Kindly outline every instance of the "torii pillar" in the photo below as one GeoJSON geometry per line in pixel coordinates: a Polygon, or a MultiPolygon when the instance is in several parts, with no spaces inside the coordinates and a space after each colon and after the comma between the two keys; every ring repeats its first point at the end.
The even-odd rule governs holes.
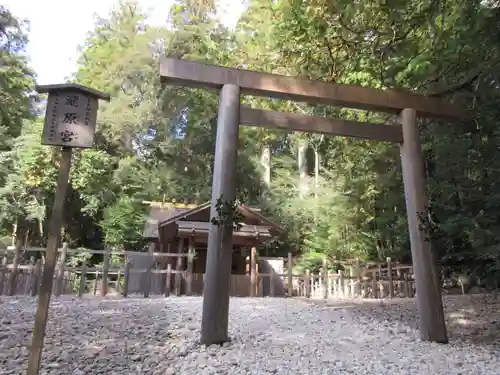
{"type": "Polygon", "coordinates": [[[427,218],[428,212],[425,184],[424,164],[416,113],[415,109],[404,109],[401,114],[403,137],[403,142],[400,146],[405,196],[412,258],[415,277],[417,305],[419,310],[421,339],[425,341],[432,341],[440,343],[447,343],[448,341],[441,296],[441,289],[439,283],[439,278],[436,271],[436,265],[430,242],[426,238],[426,234],[422,229],[419,214],[427,218]]]}
{"type": "MultiPolygon", "coordinates": [[[[228,340],[229,285],[231,272],[232,252],[232,242],[233,228],[224,226],[218,227],[212,223],[208,237],[207,256],[201,328],[200,344],[220,344],[228,340]]],[[[225,201],[231,201],[235,199],[236,188],[235,182],[240,114],[240,87],[233,84],[226,84],[221,88],[217,127],[216,144],[213,174],[210,218],[218,217],[217,202],[220,197],[225,201]]],[[[232,213],[227,213],[231,216],[227,219],[232,222],[232,213]]]]}
{"type": "MultiPolygon", "coordinates": [[[[235,167],[237,150],[238,124],[254,126],[261,126],[295,131],[346,136],[400,143],[406,202],[412,254],[416,279],[421,337],[424,341],[447,342],[447,337],[437,272],[431,247],[420,228],[419,213],[427,213],[422,152],[415,116],[455,119],[467,118],[462,107],[453,104],[442,98],[428,97],[414,93],[391,90],[378,90],[365,87],[306,80],[299,78],[218,66],[164,57],[160,65],[160,72],[163,83],[181,86],[221,90],[213,179],[211,216],[215,217],[217,200],[222,194],[225,201],[235,199],[235,167]],[[240,94],[247,94],[306,102],[310,104],[325,104],[394,114],[402,113],[403,125],[392,126],[318,117],[259,110],[244,107],[240,109],[240,94]]],[[[228,288],[231,263],[232,228],[226,230],[212,225],[209,236],[202,319],[201,342],[207,344],[216,344],[227,340],[229,294],[228,288]]]]}

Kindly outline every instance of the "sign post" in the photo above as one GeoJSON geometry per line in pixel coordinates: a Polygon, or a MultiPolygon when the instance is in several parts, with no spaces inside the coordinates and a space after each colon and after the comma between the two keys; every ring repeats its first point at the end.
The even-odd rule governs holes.
{"type": "Polygon", "coordinates": [[[45,262],[43,271],[32,339],[28,361],[27,375],[38,375],[53,284],[53,280],[58,247],[60,240],[64,205],[68,186],[71,164],[72,148],[89,148],[93,146],[98,106],[98,99],[109,101],[110,95],[76,84],[63,84],[57,85],[36,86],[38,93],[48,93],[48,99],[44,126],[42,136],[42,145],[62,146],[56,191],[52,214],[50,219],[45,262]]]}

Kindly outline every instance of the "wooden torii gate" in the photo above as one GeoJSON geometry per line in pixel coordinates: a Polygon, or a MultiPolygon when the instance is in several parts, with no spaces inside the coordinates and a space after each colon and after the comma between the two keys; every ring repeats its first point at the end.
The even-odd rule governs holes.
{"type": "MultiPolygon", "coordinates": [[[[464,118],[462,109],[443,99],[394,90],[380,90],[358,86],[326,83],[285,76],[217,66],[170,58],[163,58],[160,64],[160,74],[164,84],[220,90],[220,96],[212,188],[211,217],[217,217],[216,205],[219,198],[230,201],[235,198],[235,180],[239,125],[261,126],[297,131],[346,136],[399,143],[400,148],[411,248],[415,276],[421,340],[448,343],[438,274],[430,244],[420,226],[419,214],[427,214],[424,167],[417,117],[432,117],[450,120],[464,118]],[[252,109],[240,105],[241,94],[246,94],[298,101],[314,104],[324,104],[375,111],[400,115],[400,124],[392,125],[374,124],[252,109]]],[[[231,269],[232,229],[213,225],[209,235],[201,329],[201,344],[221,343],[228,340],[229,280],[231,269]]]]}

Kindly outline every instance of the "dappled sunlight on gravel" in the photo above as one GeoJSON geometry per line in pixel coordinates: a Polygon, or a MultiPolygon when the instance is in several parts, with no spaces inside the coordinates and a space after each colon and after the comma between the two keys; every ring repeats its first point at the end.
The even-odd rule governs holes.
{"type": "MultiPolygon", "coordinates": [[[[431,374],[498,374],[500,366],[500,340],[497,333],[500,327],[500,302],[491,296],[444,297],[451,341],[449,345],[420,342],[418,332],[415,301],[403,300],[361,304],[347,302],[311,303],[296,299],[231,298],[230,333],[232,341],[221,346],[202,347],[198,344],[202,299],[198,297],[142,298],[113,298],[87,297],[82,299],[64,296],[53,299],[44,350],[41,374],[82,375],[104,374],[108,375],[141,374],[161,375],[170,374],[431,374]]],[[[36,299],[24,297],[0,297],[0,374],[20,375],[25,367],[36,305],[36,299]]]]}

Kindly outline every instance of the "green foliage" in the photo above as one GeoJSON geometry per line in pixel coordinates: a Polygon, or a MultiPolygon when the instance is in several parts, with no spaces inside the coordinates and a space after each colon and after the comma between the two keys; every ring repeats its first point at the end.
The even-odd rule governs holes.
{"type": "Polygon", "coordinates": [[[26,22],[20,20],[10,13],[5,7],[0,5],[0,76],[0,150],[6,147],[2,144],[9,139],[7,137],[14,137],[19,135],[24,119],[31,117],[30,108],[30,93],[34,85],[33,74],[28,67],[24,52],[27,42],[27,37],[25,31],[26,22]]]}
{"type": "Polygon", "coordinates": [[[230,200],[225,200],[222,194],[217,200],[215,206],[216,212],[216,216],[211,218],[211,223],[217,226],[231,229],[234,231],[239,231],[241,228],[241,215],[235,210],[241,203],[238,199],[230,200]]]}
{"type": "MultiPolygon", "coordinates": [[[[445,272],[460,272],[494,285],[500,275],[500,238],[497,233],[500,198],[498,144],[499,93],[498,84],[500,38],[495,31],[500,24],[500,10],[496,2],[423,0],[387,2],[375,1],[343,1],[252,0],[234,30],[224,27],[217,18],[217,10],[212,0],[177,0],[166,17],[169,26],[151,27],[138,5],[123,0],[105,19],[98,19],[81,49],[74,81],[111,93],[112,101],[100,107],[95,149],[75,152],[64,222],[64,238],[73,246],[100,248],[110,246],[122,249],[141,248],[145,209],[141,201],[167,198],[209,200],[216,133],[218,95],[205,90],[168,87],[161,83],[158,70],[159,57],[165,55],[227,66],[386,89],[408,89],[435,94],[459,102],[473,112],[474,121],[449,125],[436,120],[420,122],[428,183],[428,203],[431,214],[421,219],[445,272]]],[[[403,262],[411,261],[398,147],[390,144],[245,127],[240,128],[236,185],[248,205],[259,205],[264,213],[283,225],[287,234],[267,245],[271,255],[291,251],[300,256],[298,267],[316,269],[324,257],[382,260],[388,256],[403,262]],[[264,145],[271,149],[271,189],[262,186],[259,156],[264,145]],[[308,143],[307,165],[308,177],[299,181],[297,166],[298,143],[308,143]],[[309,192],[299,195],[299,187],[307,185],[309,192]],[[320,169],[314,177],[314,163],[320,169]]],[[[57,150],[39,145],[42,119],[31,117],[30,98],[33,80],[22,53],[27,39],[23,24],[0,6],[2,22],[0,88],[0,224],[2,238],[10,237],[15,222],[31,244],[44,244],[48,214],[51,210],[59,156],[57,150]]],[[[244,96],[242,102],[256,108],[370,122],[394,122],[392,117],[361,111],[244,96]]],[[[219,202],[219,219],[233,209],[235,202],[219,202]]]]}
{"type": "Polygon", "coordinates": [[[104,242],[111,247],[119,247],[125,249],[132,249],[136,248],[143,243],[142,235],[145,219],[144,215],[145,207],[139,202],[127,196],[120,196],[114,205],[105,208],[104,213],[104,217],[101,224],[105,234],[104,242]]]}

